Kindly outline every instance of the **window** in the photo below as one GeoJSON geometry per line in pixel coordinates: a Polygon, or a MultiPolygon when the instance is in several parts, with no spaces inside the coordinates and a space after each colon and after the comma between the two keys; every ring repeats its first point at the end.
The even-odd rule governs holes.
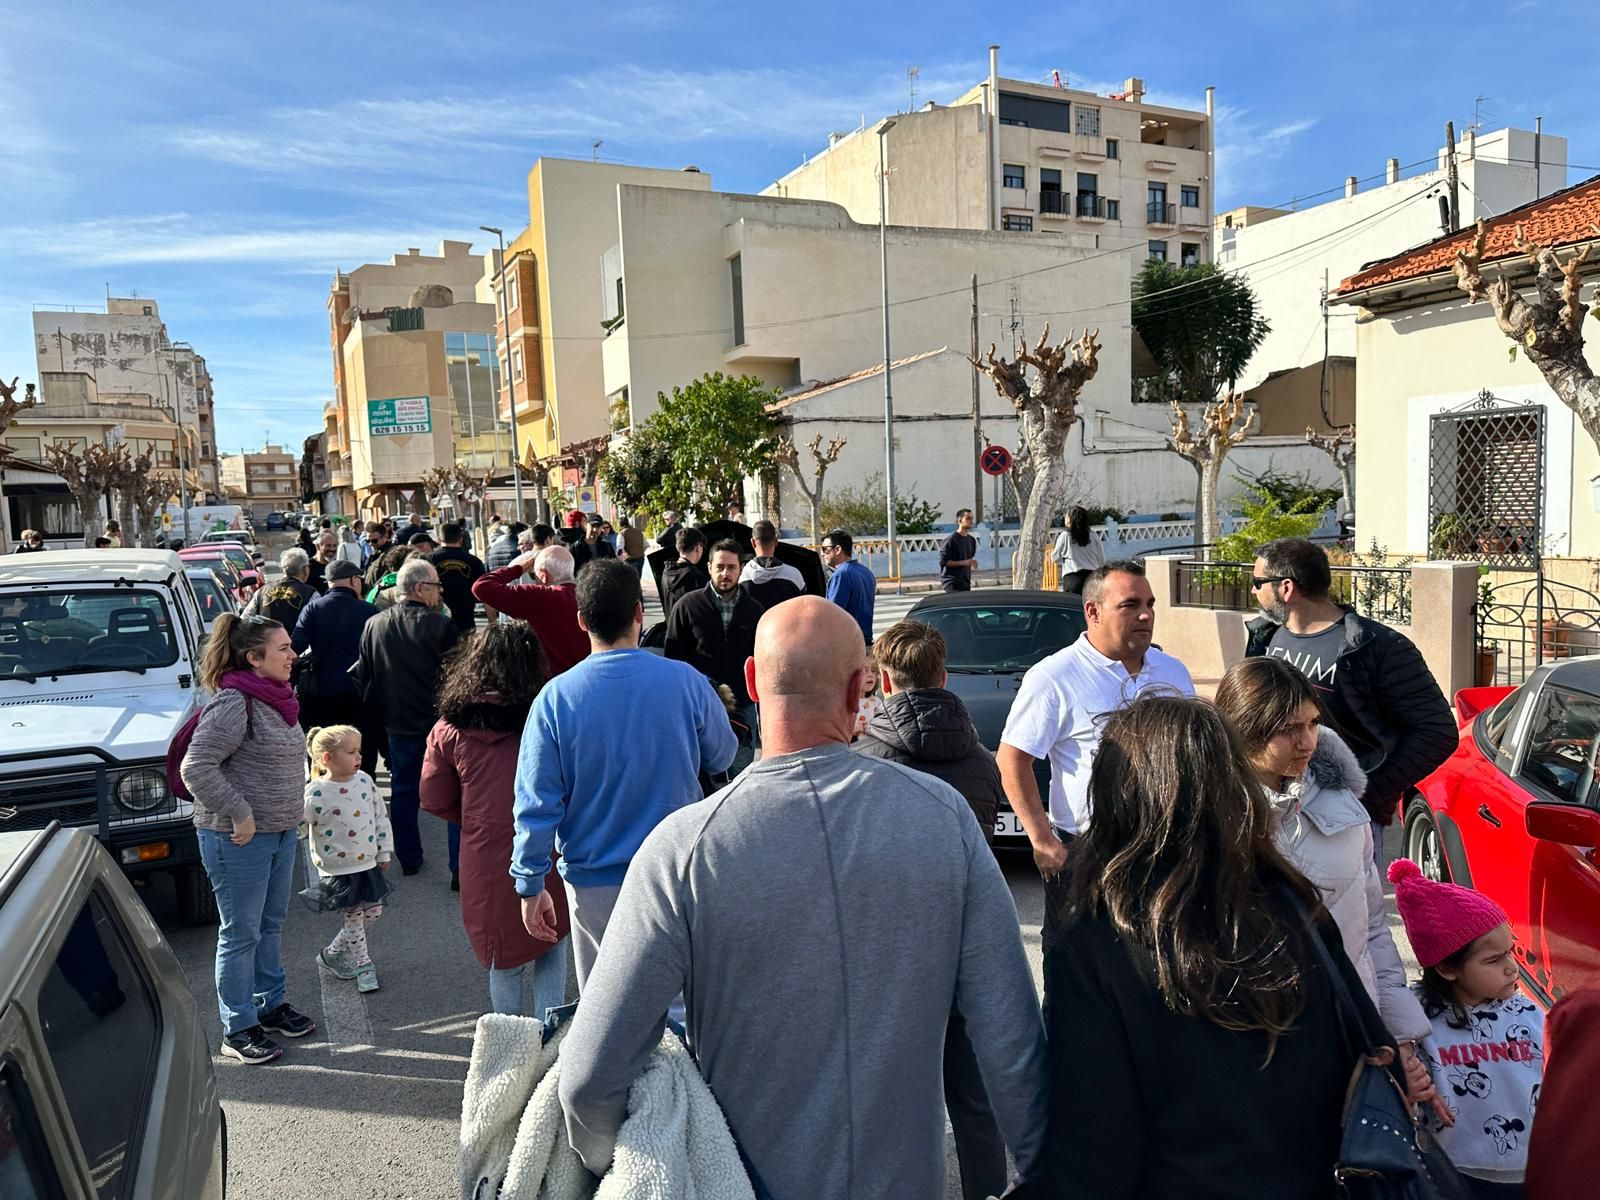
{"type": "Polygon", "coordinates": [[[1167,204],[1166,183],[1150,181],[1147,185],[1147,222],[1152,223],[1173,223],[1173,207],[1167,204]]]}
{"type": "Polygon", "coordinates": [[[1033,228],[1032,217],[1007,215],[1003,219],[1003,227],[1004,231],[1031,232],[1033,228]]]}
{"type": "Polygon", "coordinates": [[[1077,177],[1077,189],[1080,194],[1098,194],[1098,177],[1094,173],[1078,172],[1077,177]]]}
{"type": "Polygon", "coordinates": [[[1158,240],[1152,240],[1147,243],[1148,257],[1152,259],[1167,260],[1167,242],[1158,240]]]}
{"type": "Polygon", "coordinates": [[[1180,263],[1184,266],[1197,266],[1200,262],[1200,246],[1196,243],[1182,243],[1180,250],[1180,263]]]}
{"type": "Polygon", "coordinates": [[[1006,163],[1003,168],[1003,187],[1008,188],[1024,189],[1026,185],[1026,168],[1022,165],[1006,163]]]}
{"type": "Polygon", "coordinates": [[[1119,156],[1119,144],[1118,139],[1108,137],[1105,141],[1105,156],[1109,159],[1117,159],[1119,156]]]}
{"type": "Polygon", "coordinates": [[[1554,686],[1545,686],[1532,713],[1521,777],[1558,801],[1583,802],[1593,793],[1593,768],[1596,740],[1600,735],[1600,698],[1554,686]]]}
{"type": "Polygon", "coordinates": [[[1065,101],[1000,92],[999,119],[1001,124],[1050,130],[1063,133],[1071,132],[1069,121],[1071,105],[1065,101]]]}
{"type": "Polygon", "coordinates": [[[39,1013],[44,1039],[100,1198],[120,1197],[132,1177],[159,1047],[159,1028],[153,995],[126,948],[110,912],[99,896],[92,893],[67,933],[51,971],[39,991],[39,1013]]]}
{"type": "Polygon", "coordinates": [[[1100,117],[1100,111],[1098,107],[1079,104],[1075,111],[1075,132],[1080,135],[1091,136],[1099,136],[1101,132],[1100,117]]]}
{"type": "Polygon", "coordinates": [[[1047,213],[1061,213],[1065,211],[1063,200],[1061,170],[1042,167],[1039,172],[1040,204],[1040,211],[1047,213]]]}
{"type": "Polygon", "coordinates": [[[53,1171],[41,1131],[34,1120],[34,1107],[26,1090],[17,1064],[7,1061],[0,1064],[0,1178],[8,1182],[7,1196],[13,1200],[41,1200],[62,1194],[53,1171]]]}
{"type": "Polygon", "coordinates": [[[514,347],[511,352],[512,377],[514,382],[521,382],[523,378],[523,365],[522,352],[520,347],[514,347]]]}
{"type": "Polygon", "coordinates": [[[733,335],[734,345],[744,345],[746,336],[744,313],[744,303],[742,279],[742,255],[735,254],[730,260],[730,270],[732,298],[733,335]]]}
{"type": "Polygon", "coordinates": [[[8,436],[7,440],[17,457],[34,461],[42,461],[42,454],[41,439],[36,437],[30,437],[8,436]]]}
{"type": "Polygon", "coordinates": [[[918,616],[940,632],[947,642],[947,669],[957,673],[995,674],[1026,669],[1075,640],[1085,629],[1081,611],[1050,607],[1021,606],[1008,608],[971,606],[931,608],[918,616]]]}
{"type": "Polygon", "coordinates": [[[1199,187],[1186,185],[1180,188],[1180,204],[1184,207],[1198,208],[1200,206],[1199,187]]]}
{"type": "Polygon", "coordinates": [[[520,301],[518,281],[513,269],[513,273],[508,273],[505,277],[505,299],[507,312],[520,308],[520,301]]]}
{"type": "Polygon", "coordinates": [[[1105,202],[1105,213],[1108,220],[1120,220],[1120,201],[1116,199],[1107,199],[1105,202]]]}

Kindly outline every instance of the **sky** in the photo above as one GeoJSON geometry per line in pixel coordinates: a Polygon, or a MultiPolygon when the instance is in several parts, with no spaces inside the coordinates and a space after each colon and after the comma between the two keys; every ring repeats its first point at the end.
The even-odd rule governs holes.
{"type": "MultiPolygon", "coordinates": [[[[1241,204],[1283,205],[1380,172],[1390,155],[1410,164],[1435,153],[1445,123],[1532,126],[1567,137],[1572,164],[1600,164],[1600,115],[1590,65],[1600,50],[1600,6],[1576,0],[1412,5],[1351,0],[1337,6],[1273,3],[1012,4],[990,9],[947,1],[785,4],[618,0],[600,4],[278,2],[253,6],[81,1],[55,6],[0,0],[0,377],[35,378],[31,314],[36,306],[101,305],[106,295],[155,297],[173,339],[190,342],[209,361],[223,452],[279,441],[295,449],[318,428],[332,385],[326,298],[333,273],[452,238],[487,245],[477,226],[525,227],[527,170],[539,155],[706,169],[719,190],[757,191],[825,146],[828,135],[908,108],[908,67],[919,67],[915,103],[951,100],[987,76],[987,45],[999,42],[1001,76],[1042,81],[1058,69],[1070,86],[1106,92],[1139,75],[1151,101],[1200,109],[1206,85],[1217,87],[1217,211],[1241,204]]],[[[1600,172],[1573,168],[1569,183],[1600,172]]]]}

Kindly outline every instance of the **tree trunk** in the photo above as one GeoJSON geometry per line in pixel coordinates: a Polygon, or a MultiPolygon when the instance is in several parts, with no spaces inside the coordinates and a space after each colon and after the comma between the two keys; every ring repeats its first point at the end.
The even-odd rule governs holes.
{"type": "Polygon", "coordinates": [[[119,487],[116,491],[118,521],[121,527],[124,546],[131,547],[143,544],[142,530],[136,535],[135,507],[131,490],[126,487],[119,487]]]}
{"type": "Polygon", "coordinates": [[[1215,457],[1198,466],[1199,480],[1196,515],[1201,543],[1207,547],[1206,557],[1211,557],[1220,535],[1220,525],[1218,509],[1218,488],[1223,458],[1215,457]]]}
{"type": "Polygon", "coordinates": [[[1354,506],[1353,461],[1348,458],[1337,466],[1340,479],[1343,502],[1343,509],[1340,514],[1341,520],[1346,513],[1354,513],[1354,506]]]}
{"type": "Polygon", "coordinates": [[[815,492],[809,498],[811,534],[814,543],[820,543],[823,534],[821,513],[822,499],[822,483],[819,479],[815,492]]]}
{"type": "Polygon", "coordinates": [[[92,548],[96,538],[103,534],[104,526],[104,518],[102,512],[102,498],[96,495],[86,503],[83,499],[79,499],[80,518],[83,524],[84,547],[92,548]]]}
{"type": "Polygon", "coordinates": [[[1033,481],[1021,527],[1017,564],[1012,574],[1018,588],[1039,589],[1042,584],[1051,514],[1055,511],[1067,478],[1067,469],[1064,458],[1058,447],[1054,452],[1035,454],[1033,481]]]}

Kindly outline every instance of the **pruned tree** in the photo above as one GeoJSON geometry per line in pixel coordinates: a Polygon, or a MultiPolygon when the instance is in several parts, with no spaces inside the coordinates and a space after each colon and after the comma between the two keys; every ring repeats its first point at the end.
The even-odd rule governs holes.
{"type": "Polygon", "coordinates": [[[135,507],[132,491],[136,478],[137,469],[134,457],[126,445],[119,444],[112,447],[113,462],[108,483],[113,495],[116,506],[118,522],[122,531],[123,544],[130,547],[136,544],[135,507]]]}
{"type": "Polygon", "coordinates": [[[156,472],[148,455],[139,455],[134,459],[135,477],[131,487],[131,494],[139,531],[139,544],[147,549],[154,546],[158,528],[156,513],[161,506],[169,501],[178,489],[178,482],[175,476],[156,472]]]}
{"type": "MultiPolygon", "coordinates": [[[[38,403],[35,391],[35,383],[26,383],[23,401],[17,401],[14,396],[20,377],[13,377],[9,385],[0,378],[0,437],[4,436],[18,412],[34,407],[38,403]]],[[[5,521],[0,521],[0,553],[5,553],[8,549],[5,521]]],[[[3,481],[0,481],[0,512],[4,512],[3,481]]]]}
{"type": "MultiPolygon", "coordinates": [[[[1555,249],[1526,237],[1520,222],[1514,228],[1513,245],[1534,267],[1535,300],[1522,297],[1504,272],[1492,283],[1485,282],[1482,271],[1487,239],[1486,222],[1479,218],[1470,247],[1456,252],[1454,270],[1459,288],[1474,302],[1489,299],[1499,329],[1523,350],[1554,392],[1577,416],[1595,444],[1600,447],[1600,380],[1585,359],[1583,320],[1590,307],[1582,302],[1580,270],[1589,260],[1593,243],[1586,244],[1564,258],[1555,249]]],[[[1590,225],[1596,237],[1600,237],[1600,226],[1590,225]]]]}
{"type": "Polygon", "coordinates": [[[103,499],[116,470],[117,456],[113,448],[99,443],[88,444],[83,451],[74,450],[70,444],[57,441],[47,446],[45,452],[49,466],[66,484],[78,507],[82,523],[85,546],[91,546],[104,529],[103,499]]]}
{"type": "Polygon", "coordinates": [[[778,443],[774,455],[775,462],[792,473],[810,508],[811,536],[814,541],[820,541],[823,535],[821,513],[825,477],[829,468],[836,462],[847,443],[847,438],[833,436],[826,451],[821,449],[823,435],[819,432],[805,445],[811,459],[811,481],[807,481],[807,471],[802,470],[798,449],[790,438],[785,438],[778,443]]]}
{"type": "Polygon", "coordinates": [[[1356,453],[1355,426],[1351,425],[1334,430],[1331,434],[1319,434],[1309,425],[1306,430],[1306,441],[1321,450],[1330,457],[1339,475],[1343,504],[1341,515],[1354,512],[1353,465],[1356,453]]]}
{"type": "Polygon", "coordinates": [[[1023,341],[1013,362],[997,357],[992,343],[985,361],[970,360],[992,379],[998,393],[1010,401],[1017,412],[1019,436],[1033,471],[1024,511],[1015,575],[1021,588],[1041,587],[1051,515],[1058,509],[1066,481],[1065,444],[1072,425],[1077,421],[1080,391],[1098,372],[1098,330],[1051,345],[1048,323],[1031,351],[1023,341]]]}
{"type": "Polygon", "coordinates": [[[1257,415],[1253,407],[1247,410],[1242,394],[1231,391],[1220,399],[1204,405],[1198,413],[1198,430],[1192,427],[1188,414],[1176,399],[1172,401],[1170,445],[1178,454],[1191,462],[1198,474],[1196,521],[1201,543],[1208,547],[1215,545],[1220,535],[1218,492],[1222,468],[1229,451],[1246,439],[1255,423],[1257,415]]]}

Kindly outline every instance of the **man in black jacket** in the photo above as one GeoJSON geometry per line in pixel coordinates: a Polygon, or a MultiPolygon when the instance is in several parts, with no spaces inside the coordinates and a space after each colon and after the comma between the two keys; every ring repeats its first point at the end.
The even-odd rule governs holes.
{"type": "Polygon", "coordinates": [[[328,591],[306,603],[292,629],[292,644],[298,655],[311,650],[314,678],[300,695],[300,724],[305,730],[335,724],[350,724],[362,731],[362,770],[375,774],[382,729],[349,672],[359,658],[362,633],[366,624],[379,610],[361,597],[361,571],[353,562],[337,560],[327,570],[328,591]]]}
{"type": "MultiPolygon", "coordinates": [[[[945,688],[947,644],[938,630],[915,620],[902,620],[875,639],[872,649],[885,699],[853,747],[858,753],[895,762],[941,779],[957,790],[970,805],[987,842],[992,841],[997,809],[1003,796],[1002,782],[993,754],[982,745],[962,700],[945,688]]],[[[943,1057],[946,1104],[953,1131],[965,1200],[979,1200],[1003,1192],[1007,1185],[1005,1142],[994,1117],[961,1014],[950,1014],[943,1057]]]]}
{"type": "Polygon", "coordinates": [[[452,522],[443,525],[441,532],[444,545],[429,556],[439,574],[444,601],[452,620],[463,633],[470,632],[474,627],[476,602],[472,593],[472,584],[487,572],[484,563],[463,547],[465,532],[461,524],[452,522]]]}
{"type": "Polygon", "coordinates": [[[676,542],[677,558],[665,567],[662,574],[662,605],[664,614],[669,618],[678,601],[687,596],[707,587],[710,581],[708,572],[700,564],[705,552],[706,538],[698,528],[687,527],[679,530],[676,542]]]}
{"type": "MultiPolygon", "coordinates": [[[[437,718],[435,701],[442,661],[462,635],[451,619],[434,607],[441,600],[437,569],[423,556],[412,556],[400,567],[395,586],[402,600],[369,620],[363,629],[358,660],[352,672],[365,698],[373,704],[387,734],[394,852],[406,876],[421,869],[423,854],[418,823],[420,778],[427,738],[437,718]]],[[[455,882],[459,849],[459,826],[451,826],[450,843],[452,887],[455,882]]]]}
{"type": "Polygon", "coordinates": [[[775,525],[769,520],[760,520],[752,527],[752,539],[755,557],[745,564],[740,575],[740,585],[766,610],[784,601],[803,594],[805,587],[804,577],[796,567],[782,562],[776,556],[779,538],[775,525]]]}
{"type": "Polygon", "coordinates": [[[752,761],[756,712],[746,684],[744,666],[754,653],[756,627],[764,610],[739,584],[741,557],[738,543],[723,539],[712,548],[710,556],[710,584],[686,596],[670,610],[665,638],[665,656],[688,663],[717,685],[726,685],[733,693],[737,709],[736,717],[749,733],[740,736],[740,747],[730,771],[736,774],[752,761]]]}
{"type": "Polygon", "coordinates": [[[1381,857],[1382,837],[1408,790],[1442,764],[1458,745],[1458,728],[1440,688],[1414,644],[1403,635],[1331,600],[1331,571],[1325,551],[1302,538],[1283,538],[1263,546],[1254,562],[1253,588],[1264,615],[1249,623],[1246,656],[1274,655],[1283,658],[1310,679],[1334,728],[1356,754],[1369,782],[1361,801],[1373,819],[1375,845],[1381,857]]]}

